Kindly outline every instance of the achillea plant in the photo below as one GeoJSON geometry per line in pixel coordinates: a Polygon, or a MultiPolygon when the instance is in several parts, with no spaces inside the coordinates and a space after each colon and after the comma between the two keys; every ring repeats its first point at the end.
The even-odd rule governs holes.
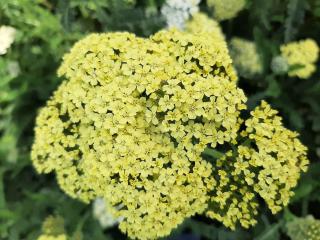
{"type": "Polygon", "coordinates": [[[209,7],[213,8],[213,11],[215,19],[219,21],[230,19],[231,19],[237,16],[240,11],[243,10],[246,5],[247,1],[245,0],[207,0],[207,3],[209,7]]]}
{"type": "Polygon", "coordinates": [[[304,218],[298,218],[288,223],[287,224],[287,232],[291,239],[292,240],[298,240],[302,239],[307,240],[320,240],[320,220],[314,219],[314,217],[310,215],[304,218]]]}
{"type": "Polygon", "coordinates": [[[281,46],[281,55],[287,62],[289,66],[289,73],[288,71],[289,76],[296,76],[302,79],[306,79],[310,77],[316,70],[316,64],[315,64],[318,59],[319,53],[319,48],[317,44],[313,39],[307,39],[296,42],[289,43],[281,46]]]}
{"type": "Polygon", "coordinates": [[[208,41],[206,31],[193,34],[171,30],[161,31],[147,39],[140,38],[128,33],[92,34],[77,43],[65,57],[58,73],[66,79],[40,112],[36,122],[35,141],[32,151],[33,163],[39,173],[55,172],[61,188],[72,197],[88,202],[102,196],[112,206],[108,210],[115,218],[122,217],[118,227],[132,238],[153,239],[167,235],[186,218],[198,214],[206,213],[210,217],[217,219],[232,229],[239,222],[243,227],[254,225],[258,204],[254,197],[261,195],[274,214],[288,203],[291,192],[307,162],[305,148],[299,141],[296,134],[284,128],[273,110],[265,102],[252,113],[252,117],[245,122],[240,117],[240,112],[246,108],[246,97],[236,84],[237,78],[224,40],[208,41]],[[222,154],[220,159],[214,161],[208,156],[223,145],[235,149],[222,154]],[[247,126],[240,134],[240,125],[247,126]],[[288,150],[283,150],[284,143],[288,150]],[[294,173],[288,175],[289,170],[294,173]]]}

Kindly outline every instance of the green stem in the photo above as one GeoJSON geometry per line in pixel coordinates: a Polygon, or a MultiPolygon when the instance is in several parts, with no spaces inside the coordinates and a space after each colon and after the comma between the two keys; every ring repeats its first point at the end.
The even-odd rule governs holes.
{"type": "Polygon", "coordinates": [[[284,215],[283,215],[286,222],[289,222],[295,219],[296,218],[298,217],[296,216],[290,211],[288,207],[285,207],[284,210],[284,215]]]}
{"type": "Polygon", "coordinates": [[[304,217],[308,214],[308,210],[309,204],[308,200],[304,199],[302,202],[302,216],[304,217]]]}
{"type": "Polygon", "coordinates": [[[248,138],[249,139],[247,139],[241,144],[244,146],[249,147],[251,145],[252,141],[252,140],[248,138]]]}
{"type": "Polygon", "coordinates": [[[211,148],[206,148],[203,152],[204,155],[207,155],[212,157],[216,159],[218,159],[224,156],[224,153],[221,152],[211,148]]]}
{"type": "Polygon", "coordinates": [[[256,238],[254,239],[258,240],[262,240],[273,239],[273,238],[275,234],[278,230],[278,229],[282,227],[283,223],[284,223],[283,220],[281,220],[277,223],[273,224],[269,226],[266,226],[266,230],[256,238]]]}
{"type": "Polygon", "coordinates": [[[90,215],[90,213],[88,210],[77,224],[75,233],[76,231],[81,232],[82,229],[85,222],[86,222],[90,215]]]}
{"type": "Polygon", "coordinates": [[[4,169],[0,169],[0,209],[4,209],[6,205],[5,196],[4,189],[3,178],[5,170],[4,169]]]}

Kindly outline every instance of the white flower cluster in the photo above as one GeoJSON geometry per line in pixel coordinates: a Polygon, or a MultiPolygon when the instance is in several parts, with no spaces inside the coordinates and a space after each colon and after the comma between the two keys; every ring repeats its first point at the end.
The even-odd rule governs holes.
{"type": "Polygon", "coordinates": [[[13,27],[7,26],[1,26],[0,29],[0,55],[3,55],[7,53],[7,50],[11,45],[14,42],[16,31],[13,27]]]}
{"type": "Polygon", "coordinates": [[[16,61],[9,61],[7,65],[7,71],[10,77],[13,78],[17,77],[20,73],[21,71],[19,63],[16,61]]]}
{"type": "Polygon", "coordinates": [[[274,57],[271,62],[271,67],[272,71],[276,74],[283,74],[288,72],[289,68],[289,67],[288,63],[286,59],[280,55],[275,57],[274,57]]]}
{"type": "Polygon", "coordinates": [[[170,28],[175,27],[181,30],[184,30],[185,24],[185,23],[190,17],[191,16],[199,11],[199,9],[198,5],[200,2],[200,0],[167,0],[163,7],[162,6],[161,12],[164,17],[165,18],[167,23],[167,27],[170,28]]]}
{"type": "Polygon", "coordinates": [[[93,213],[94,217],[98,220],[102,228],[108,228],[113,226],[123,220],[120,218],[116,218],[108,211],[108,207],[104,199],[102,198],[97,198],[93,203],[93,213]]]}

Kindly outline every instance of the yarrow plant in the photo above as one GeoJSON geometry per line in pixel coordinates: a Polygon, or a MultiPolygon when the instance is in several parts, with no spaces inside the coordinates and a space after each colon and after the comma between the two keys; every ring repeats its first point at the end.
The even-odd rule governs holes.
{"type": "Polygon", "coordinates": [[[247,1],[248,0],[207,0],[207,3],[209,7],[213,8],[213,11],[215,19],[219,21],[230,19],[231,19],[237,16],[240,11],[243,10],[246,5],[247,1]]]}
{"type": "Polygon", "coordinates": [[[258,206],[257,196],[263,197],[273,214],[288,202],[301,171],[307,170],[306,149],[297,138],[297,134],[283,127],[280,119],[267,103],[263,102],[261,106],[252,112],[252,117],[245,121],[240,118],[241,111],[246,109],[246,98],[242,90],[237,87],[237,79],[225,41],[220,37],[213,41],[208,41],[207,32],[189,33],[171,30],[158,32],[147,40],[128,33],[92,34],[77,43],[65,57],[57,73],[66,79],[40,112],[36,122],[35,141],[32,150],[32,161],[38,172],[45,173],[55,172],[60,187],[69,195],[88,203],[99,197],[104,198],[110,207],[108,211],[116,218],[122,217],[118,227],[132,238],[153,239],[167,235],[185,219],[196,214],[204,214],[223,223],[233,229],[238,222],[245,227],[253,225],[258,206]],[[220,154],[218,159],[213,161],[212,154],[227,147],[231,150],[220,154]]]}
{"type": "Polygon", "coordinates": [[[198,4],[200,3],[200,0],[167,0],[165,4],[163,6],[161,10],[161,12],[165,19],[167,23],[167,27],[170,28],[174,27],[178,29],[182,30],[185,28],[185,24],[188,19],[194,14],[198,12],[199,10],[198,4]]]}
{"type": "Polygon", "coordinates": [[[262,73],[263,68],[261,60],[255,44],[256,43],[241,38],[235,37],[233,38],[232,38],[229,45],[230,45],[230,54],[233,60],[236,69],[239,75],[246,78],[250,78],[254,77],[254,76],[262,73]]]}
{"type": "Polygon", "coordinates": [[[292,42],[281,46],[281,55],[287,62],[289,66],[289,70],[288,75],[294,77],[292,76],[296,76],[302,79],[306,79],[310,77],[316,70],[316,66],[315,64],[318,59],[319,53],[319,48],[316,42],[312,39],[307,39],[296,42],[292,42]]]}

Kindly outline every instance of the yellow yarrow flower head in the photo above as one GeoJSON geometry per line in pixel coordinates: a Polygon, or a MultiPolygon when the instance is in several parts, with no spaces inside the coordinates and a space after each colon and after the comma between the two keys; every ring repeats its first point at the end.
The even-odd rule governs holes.
{"type": "Polygon", "coordinates": [[[243,138],[240,142],[238,147],[218,160],[216,166],[213,167],[213,175],[216,176],[217,184],[214,189],[210,192],[211,197],[208,209],[206,213],[209,217],[222,221],[224,225],[233,229],[239,223],[246,228],[256,223],[255,215],[257,215],[258,197],[264,199],[272,213],[275,214],[288,204],[290,198],[293,194],[292,190],[296,185],[302,171],[307,171],[308,160],[306,156],[306,148],[297,138],[298,134],[289,130],[282,126],[281,118],[277,115],[277,111],[272,109],[264,100],[255,110],[251,112],[251,118],[245,121],[246,129],[240,134],[243,138]]]}
{"type": "Polygon", "coordinates": [[[316,42],[312,39],[308,39],[290,43],[281,46],[281,56],[286,59],[286,60],[289,65],[289,76],[296,76],[300,78],[305,79],[309,78],[316,70],[316,66],[315,64],[318,59],[319,53],[319,48],[316,42]]]}
{"type": "Polygon", "coordinates": [[[230,19],[231,19],[237,16],[240,11],[243,10],[246,5],[247,1],[248,0],[207,0],[207,3],[209,7],[213,8],[215,20],[216,19],[219,21],[230,19]]]}
{"type": "Polygon", "coordinates": [[[298,133],[289,130],[282,126],[282,121],[281,117],[277,116],[277,111],[273,109],[263,100],[261,105],[251,112],[252,117],[245,122],[246,129],[243,135],[248,137],[252,143],[251,147],[255,150],[252,156],[253,160],[252,165],[261,169],[257,176],[257,181],[254,185],[254,189],[266,202],[273,213],[279,212],[282,206],[286,206],[290,198],[293,194],[292,190],[296,185],[301,173],[307,171],[308,160],[306,154],[307,149],[298,139],[298,133]]]}
{"type": "Polygon", "coordinates": [[[65,233],[64,223],[64,219],[60,216],[50,216],[46,218],[42,225],[42,231],[44,234],[51,235],[59,235],[65,233]]]}
{"type": "Polygon", "coordinates": [[[41,234],[38,238],[38,240],[67,240],[68,238],[66,234],[65,236],[64,220],[62,217],[58,216],[50,216],[46,218],[42,225],[42,236],[41,234]]]}
{"type": "Polygon", "coordinates": [[[35,141],[32,150],[32,161],[37,170],[42,173],[55,172],[61,188],[72,197],[88,202],[102,196],[112,207],[109,211],[115,218],[122,217],[118,227],[132,238],[152,239],[168,235],[171,231],[186,218],[198,213],[202,213],[207,207],[208,193],[215,185],[215,179],[211,176],[212,165],[203,159],[200,154],[209,143],[213,147],[236,139],[240,123],[239,118],[240,110],[244,109],[246,99],[242,91],[236,85],[236,77],[225,43],[221,41],[207,43],[206,34],[194,35],[172,30],[162,31],[147,39],[140,38],[128,33],[92,34],[75,44],[70,53],[66,54],[58,73],[66,78],[44,108],[40,112],[36,122],[35,141]]]}
{"type": "Polygon", "coordinates": [[[230,44],[230,54],[233,60],[236,69],[240,76],[247,78],[250,78],[262,73],[263,69],[262,63],[258,52],[255,43],[247,40],[236,37],[235,37],[231,39],[230,44]]]}
{"type": "Polygon", "coordinates": [[[307,240],[320,240],[320,220],[314,219],[314,217],[310,215],[304,218],[298,218],[288,223],[287,222],[286,228],[287,226],[287,232],[289,236],[292,240],[298,240],[302,239],[307,240]]]}

